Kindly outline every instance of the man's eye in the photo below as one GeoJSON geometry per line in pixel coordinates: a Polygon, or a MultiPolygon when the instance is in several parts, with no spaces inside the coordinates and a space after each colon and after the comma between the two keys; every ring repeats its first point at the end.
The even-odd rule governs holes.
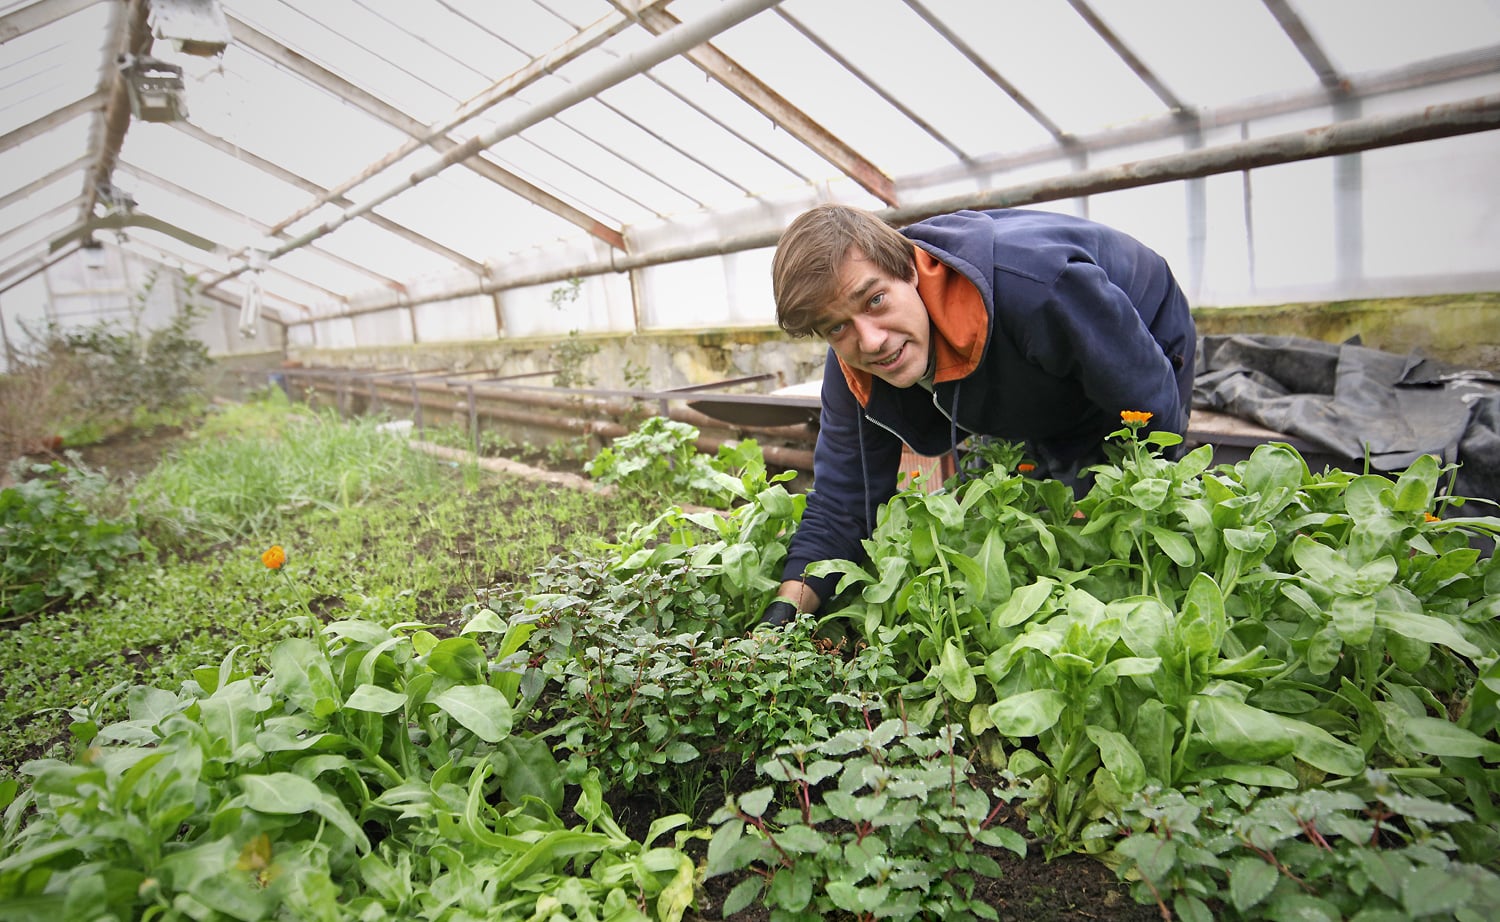
{"type": "Polygon", "coordinates": [[[879,293],[870,298],[869,303],[869,308],[876,308],[880,307],[884,299],[884,293],[879,293]]]}
{"type": "Polygon", "coordinates": [[[846,322],[841,322],[828,326],[824,332],[824,338],[833,338],[840,334],[847,326],[846,322]]]}

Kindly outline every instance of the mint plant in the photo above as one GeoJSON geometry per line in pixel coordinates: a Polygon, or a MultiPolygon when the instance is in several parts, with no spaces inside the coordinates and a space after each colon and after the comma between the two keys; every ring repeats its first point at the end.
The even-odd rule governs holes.
{"type": "Polygon", "coordinates": [[[961,730],[952,724],[930,734],[916,723],[894,717],[876,721],[879,700],[836,693],[830,703],[850,707],[862,723],[817,741],[779,747],[758,769],[774,783],[731,797],[709,821],[717,826],[707,854],[707,876],[749,871],[724,901],[725,917],[758,902],[769,908],[772,921],[845,916],[858,920],[936,918],[951,919],[998,918],[992,907],[971,897],[977,876],[1000,877],[999,865],[977,845],[1008,849],[1025,856],[1025,844],[1020,835],[997,822],[1007,806],[1003,791],[995,803],[973,779],[971,762],[958,752],[961,730]]]}
{"type": "Polygon", "coordinates": [[[633,431],[614,440],[585,465],[585,471],[601,483],[610,484],[655,500],[673,496],[681,502],[724,508],[748,500],[773,483],[790,479],[795,475],[788,471],[768,480],[766,464],[758,443],[749,439],[721,446],[715,455],[705,455],[697,450],[698,427],[655,415],[642,421],[633,431]]]}
{"type": "Polygon", "coordinates": [[[1130,881],[1137,901],[1159,905],[1163,913],[1190,922],[1267,919],[1356,920],[1444,918],[1468,922],[1487,920],[1500,902],[1500,875],[1481,865],[1462,860],[1449,827],[1470,819],[1464,811],[1443,802],[1402,793],[1387,774],[1371,769],[1351,789],[1307,791],[1258,799],[1242,786],[1144,791],[1116,817],[1089,830],[1091,836],[1116,839],[1113,848],[1120,879],[1130,881]]]}
{"type": "Polygon", "coordinates": [[[683,793],[703,787],[703,778],[731,776],[778,743],[830,733],[826,702],[830,687],[868,692],[895,680],[882,650],[866,647],[848,658],[815,639],[805,624],[783,632],[760,632],[748,637],[720,636],[716,631],[680,629],[685,618],[669,609],[686,596],[702,615],[722,606],[710,591],[692,590],[693,572],[681,564],[672,569],[635,571],[616,582],[611,574],[594,576],[561,566],[537,581],[553,591],[526,596],[517,611],[510,600],[492,600],[489,612],[511,610],[507,624],[529,635],[524,653],[509,660],[520,671],[523,707],[538,701],[535,718],[548,728],[543,735],[571,754],[570,765],[602,770],[621,792],[647,789],[678,798],[689,813],[696,799],[683,793]]]}
{"type": "Polygon", "coordinates": [[[98,473],[53,462],[47,465],[31,465],[29,478],[0,491],[0,623],[32,617],[61,603],[78,601],[91,593],[141,548],[133,523],[129,517],[112,518],[95,513],[80,497],[100,490],[104,478],[98,473]]]}

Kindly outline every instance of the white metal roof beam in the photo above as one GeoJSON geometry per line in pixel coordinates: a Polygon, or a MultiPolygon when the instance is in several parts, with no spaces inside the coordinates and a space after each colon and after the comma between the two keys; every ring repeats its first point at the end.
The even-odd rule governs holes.
{"type": "Polygon", "coordinates": [[[0,197],[0,210],[27,198],[44,188],[73,173],[85,168],[89,162],[89,157],[82,156],[77,159],[58,168],[5,195],[0,197]]]}
{"type": "Polygon", "coordinates": [[[1321,47],[1313,37],[1303,21],[1286,0],[1262,0],[1265,6],[1315,73],[1322,84],[1331,94],[1342,95],[1348,91],[1348,86],[1321,47]]]}
{"type": "Polygon", "coordinates": [[[1184,115],[1190,115],[1189,107],[1171,91],[1139,57],[1134,54],[1114,32],[1084,0],[1066,0],[1069,4],[1121,59],[1171,111],[1184,115]]]}
{"type": "MultiPolygon", "coordinates": [[[[248,224],[260,233],[269,235],[269,227],[210,198],[146,170],[122,161],[117,166],[117,171],[163,189],[204,209],[227,218],[248,224]]],[[[395,290],[405,290],[401,282],[318,247],[308,247],[309,251],[342,267],[375,281],[382,286],[395,290]]],[[[287,235],[277,235],[284,239],[287,235]]]]}
{"type": "Polygon", "coordinates": [[[101,66],[99,90],[108,96],[103,112],[97,117],[90,133],[90,155],[95,159],[85,176],[79,220],[87,221],[92,217],[101,186],[109,184],[113,169],[132,118],[126,77],[119,67],[118,61],[121,55],[147,56],[154,42],[148,24],[148,3],[144,0],[129,0],[112,8],[110,16],[110,34],[101,66]]]}
{"type": "MultiPolygon", "coordinates": [[[[372,116],[414,137],[424,137],[429,134],[424,124],[232,16],[228,16],[234,40],[360,108],[372,116]]],[[[469,150],[460,160],[462,165],[519,196],[555,214],[619,250],[624,248],[623,236],[619,230],[567,203],[480,155],[481,150],[469,150]]],[[[462,146],[445,134],[430,138],[425,142],[445,156],[462,146]]]]}
{"type": "Polygon", "coordinates": [[[0,44],[30,33],[67,17],[79,11],[94,5],[103,0],[42,0],[0,17],[0,44]]]}
{"type": "Polygon", "coordinates": [[[104,107],[106,97],[102,91],[97,90],[88,95],[51,112],[44,116],[0,136],[0,153],[4,153],[57,127],[82,115],[94,112],[104,107]]]}
{"type": "MultiPolygon", "coordinates": [[[[371,164],[354,176],[319,194],[318,198],[287,218],[272,226],[277,230],[282,230],[328,203],[349,204],[344,194],[401,159],[497,104],[538,79],[595,47],[629,26],[633,20],[618,12],[601,18],[543,56],[538,57],[469,100],[443,121],[426,128],[410,140],[371,164]]],[[[653,0],[648,6],[654,6],[667,0],[653,0]]]]}
{"type": "MultiPolygon", "coordinates": [[[[893,206],[897,200],[895,186],[891,179],[869,161],[751,74],[737,62],[710,44],[706,43],[685,53],[686,57],[707,74],[834,166],[881,201],[893,206]]],[[[680,25],[680,20],[663,10],[648,8],[640,11],[640,23],[654,34],[661,35],[680,25]]]]}
{"type": "MultiPolygon", "coordinates": [[[[1346,77],[1352,99],[1360,99],[1500,73],[1500,46],[1491,46],[1384,71],[1346,77]]],[[[1313,91],[1274,95],[1198,112],[1196,124],[1205,132],[1256,120],[1319,109],[1329,105],[1329,94],[1322,88],[1313,91]]],[[[903,183],[939,184],[968,176],[983,177],[1056,159],[1059,151],[1050,145],[1026,151],[979,159],[973,165],[941,168],[903,179],[903,183]]],[[[1181,134],[1183,125],[1179,116],[1170,115],[1092,134],[1077,137],[1078,150],[1088,152],[1159,140],[1181,134]]]]}
{"type": "MultiPolygon", "coordinates": [[[[279,180],[321,197],[326,196],[328,190],[289,170],[243,149],[186,121],[177,121],[170,125],[198,141],[256,168],[279,180]]],[[[486,270],[482,263],[426,237],[386,217],[373,213],[365,217],[371,223],[416,245],[445,258],[472,271],[481,273],[486,270]]],[[[342,195],[329,196],[328,201],[344,207],[353,203],[342,195]]],[[[281,226],[271,226],[267,231],[274,234],[281,230],[281,226]]]]}
{"type": "Polygon", "coordinates": [[[1066,146],[1074,142],[1073,136],[1061,128],[1012,83],[987,62],[977,51],[918,0],[905,0],[906,4],[935,31],[967,59],[1035,121],[1048,131],[1059,144],[1066,146]]]}
{"type": "Polygon", "coordinates": [[[959,161],[968,161],[971,157],[913,109],[902,102],[846,57],[839,52],[799,20],[784,10],[778,8],[777,13],[807,39],[909,120],[941,145],[949,150],[959,161]]]}

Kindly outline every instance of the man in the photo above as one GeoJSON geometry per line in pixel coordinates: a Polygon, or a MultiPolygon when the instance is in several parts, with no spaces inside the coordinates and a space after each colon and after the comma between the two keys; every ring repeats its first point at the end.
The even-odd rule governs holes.
{"type": "Polygon", "coordinates": [[[823,604],[838,577],[804,577],[804,569],[816,560],[863,558],[861,541],[872,532],[876,511],[896,490],[903,441],[920,455],[942,456],[972,434],[1024,442],[1041,475],[1079,485],[1082,468],[1104,460],[1102,444],[1125,410],[1150,412],[1150,427],[1184,434],[1190,410],[1196,331],[1186,300],[1162,257],[1122,232],[1079,218],[1031,210],[962,211],[929,219],[896,232],[870,212],[830,203],[800,215],[781,236],[773,261],[773,290],[779,325],[793,336],[818,335],[829,344],[811,492],[799,530],[792,539],[778,599],[764,612],[763,622],[778,626],[823,604]]]}

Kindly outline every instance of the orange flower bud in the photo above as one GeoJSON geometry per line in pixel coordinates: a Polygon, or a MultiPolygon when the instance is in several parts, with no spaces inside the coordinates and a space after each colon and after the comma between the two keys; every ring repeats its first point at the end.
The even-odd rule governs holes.
{"type": "Polygon", "coordinates": [[[286,561],[286,555],[284,549],[279,545],[274,545],[261,555],[261,559],[264,565],[270,569],[280,569],[286,561]]]}
{"type": "Polygon", "coordinates": [[[1022,462],[1017,464],[1016,470],[1023,474],[1030,473],[1036,470],[1036,465],[1028,462],[1022,462]]]}

